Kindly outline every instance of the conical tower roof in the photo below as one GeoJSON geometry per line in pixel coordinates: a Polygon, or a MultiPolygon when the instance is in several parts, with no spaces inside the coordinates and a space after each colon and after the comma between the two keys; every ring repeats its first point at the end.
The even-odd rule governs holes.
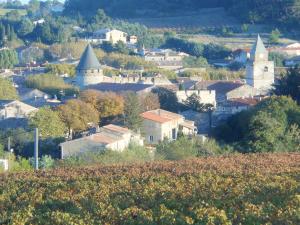
{"type": "Polygon", "coordinates": [[[267,51],[261,38],[259,34],[258,33],[257,39],[254,45],[253,46],[251,51],[251,55],[255,56],[253,55],[263,54],[267,53],[267,51]]]}
{"type": "Polygon", "coordinates": [[[101,66],[93,50],[93,49],[90,44],[88,44],[84,52],[81,57],[80,61],[77,67],[77,70],[85,70],[96,69],[100,69],[101,67],[101,66]]]}

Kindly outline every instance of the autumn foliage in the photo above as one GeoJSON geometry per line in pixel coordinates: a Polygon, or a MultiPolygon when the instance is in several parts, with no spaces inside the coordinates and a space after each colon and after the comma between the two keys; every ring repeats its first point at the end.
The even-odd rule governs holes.
{"type": "Polygon", "coordinates": [[[90,167],[86,168],[63,168],[50,171],[42,171],[35,173],[24,173],[4,175],[0,176],[0,223],[7,224],[166,224],[299,224],[300,190],[299,174],[300,170],[300,154],[251,154],[247,155],[235,155],[194,159],[185,161],[169,161],[150,163],[138,165],[90,167]]]}

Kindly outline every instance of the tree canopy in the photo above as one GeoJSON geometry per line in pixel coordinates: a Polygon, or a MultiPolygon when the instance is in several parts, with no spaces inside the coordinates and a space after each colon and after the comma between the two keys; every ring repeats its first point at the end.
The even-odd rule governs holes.
{"type": "Polygon", "coordinates": [[[6,79],[0,78],[0,100],[13,100],[18,99],[18,96],[16,88],[13,86],[12,82],[6,79]]]}
{"type": "Polygon", "coordinates": [[[293,101],[290,97],[280,96],[273,96],[263,101],[250,110],[239,113],[233,116],[224,124],[217,127],[214,132],[217,139],[233,144],[238,149],[243,152],[264,152],[289,151],[300,151],[300,128],[299,130],[300,122],[300,108],[295,101],[293,101]]]}

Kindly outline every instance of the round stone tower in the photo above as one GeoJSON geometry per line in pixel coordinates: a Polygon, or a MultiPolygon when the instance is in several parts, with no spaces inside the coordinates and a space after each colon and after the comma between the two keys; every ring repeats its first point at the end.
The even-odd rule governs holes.
{"type": "Polygon", "coordinates": [[[76,69],[76,84],[81,88],[79,89],[83,89],[90,85],[98,84],[102,82],[103,82],[104,77],[103,75],[103,71],[99,62],[90,44],[88,44],[84,52],[81,57],[80,61],[76,69]]]}

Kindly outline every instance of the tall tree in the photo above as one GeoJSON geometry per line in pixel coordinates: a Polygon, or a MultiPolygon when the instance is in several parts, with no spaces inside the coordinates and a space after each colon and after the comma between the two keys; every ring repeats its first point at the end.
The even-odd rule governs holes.
{"type": "Polygon", "coordinates": [[[130,129],[134,130],[135,131],[139,131],[140,128],[142,123],[142,119],[140,115],[141,111],[142,111],[140,102],[138,96],[134,93],[131,92],[127,93],[125,97],[124,116],[124,120],[125,126],[126,126],[130,129]]]}

